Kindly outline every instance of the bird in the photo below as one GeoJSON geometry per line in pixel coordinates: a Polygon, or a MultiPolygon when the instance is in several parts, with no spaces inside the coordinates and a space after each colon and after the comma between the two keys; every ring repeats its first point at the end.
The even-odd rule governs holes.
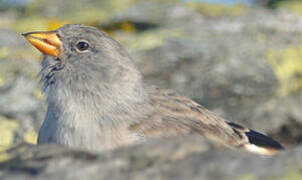
{"type": "Polygon", "coordinates": [[[55,143],[62,146],[100,152],[111,150],[121,147],[142,143],[156,139],[194,135],[200,136],[212,142],[234,149],[242,149],[248,152],[264,155],[273,155],[285,149],[280,143],[263,134],[222,118],[189,98],[183,96],[171,89],[164,89],[144,83],[143,76],[136,66],[132,57],[122,45],[107,34],[95,27],[78,24],[66,24],[55,30],[30,32],[22,34],[31,44],[43,53],[42,67],[39,74],[43,85],[42,89],[45,95],[47,104],[47,110],[45,118],[39,131],[38,144],[55,143]]]}

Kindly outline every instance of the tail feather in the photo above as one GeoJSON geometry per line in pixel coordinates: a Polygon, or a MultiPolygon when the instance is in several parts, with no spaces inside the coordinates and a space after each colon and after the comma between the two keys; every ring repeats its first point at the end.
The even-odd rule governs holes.
{"type": "Polygon", "coordinates": [[[265,155],[273,155],[284,149],[284,147],[278,142],[267,136],[253,130],[248,129],[243,127],[239,125],[234,123],[228,122],[228,123],[233,129],[241,134],[246,137],[248,142],[242,145],[243,148],[248,151],[254,153],[265,155]]]}
{"type": "Polygon", "coordinates": [[[247,137],[249,141],[249,143],[244,145],[244,148],[249,151],[252,152],[259,153],[265,155],[272,155],[277,153],[282,150],[284,150],[283,146],[278,142],[269,137],[266,136],[258,132],[251,130],[248,131],[244,133],[247,137]]]}

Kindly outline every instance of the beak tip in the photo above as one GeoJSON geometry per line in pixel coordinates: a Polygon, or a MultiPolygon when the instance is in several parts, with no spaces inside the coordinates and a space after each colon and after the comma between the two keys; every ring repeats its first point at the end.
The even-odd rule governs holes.
{"type": "Polygon", "coordinates": [[[21,35],[25,37],[25,38],[29,36],[28,35],[31,33],[21,33],[21,35]]]}
{"type": "Polygon", "coordinates": [[[22,36],[27,36],[29,34],[27,33],[21,33],[22,36]]]}

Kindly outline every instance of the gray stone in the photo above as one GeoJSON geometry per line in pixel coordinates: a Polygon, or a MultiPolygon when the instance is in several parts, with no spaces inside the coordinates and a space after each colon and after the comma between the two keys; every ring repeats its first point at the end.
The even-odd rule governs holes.
{"type": "Polygon", "coordinates": [[[139,145],[120,149],[112,152],[108,152],[101,154],[95,154],[87,152],[67,149],[53,145],[31,146],[33,145],[21,145],[7,152],[8,155],[11,159],[0,164],[0,179],[88,179],[127,179],[136,180],[159,179],[200,179],[221,179],[230,180],[243,178],[258,179],[270,179],[278,177],[285,179],[291,177],[298,179],[302,177],[301,169],[302,165],[300,158],[302,154],[302,145],[286,151],[276,156],[270,157],[255,155],[233,150],[219,149],[215,148],[210,144],[199,137],[187,137],[185,138],[160,140],[139,145]]]}

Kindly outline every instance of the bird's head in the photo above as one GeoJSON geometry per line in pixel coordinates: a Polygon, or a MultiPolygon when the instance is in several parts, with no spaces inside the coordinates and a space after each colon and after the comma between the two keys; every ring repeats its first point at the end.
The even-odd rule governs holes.
{"type": "Polygon", "coordinates": [[[120,88],[129,88],[128,85],[135,83],[136,80],[140,80],[140,73],[138,72],[129,55],[119,43],[111,38],[105,33],[93,27],[74,24],[65,25],[53,31],[39,32],[32,32],[23,34],[28,41],[45,55],[42,64],[41,76],[46,89],[52,86],[70,86],[71,89],[75,90],[77,89],[83,91],[94,90],[98,88],[109,89],[113,87],[120,88]]]}

